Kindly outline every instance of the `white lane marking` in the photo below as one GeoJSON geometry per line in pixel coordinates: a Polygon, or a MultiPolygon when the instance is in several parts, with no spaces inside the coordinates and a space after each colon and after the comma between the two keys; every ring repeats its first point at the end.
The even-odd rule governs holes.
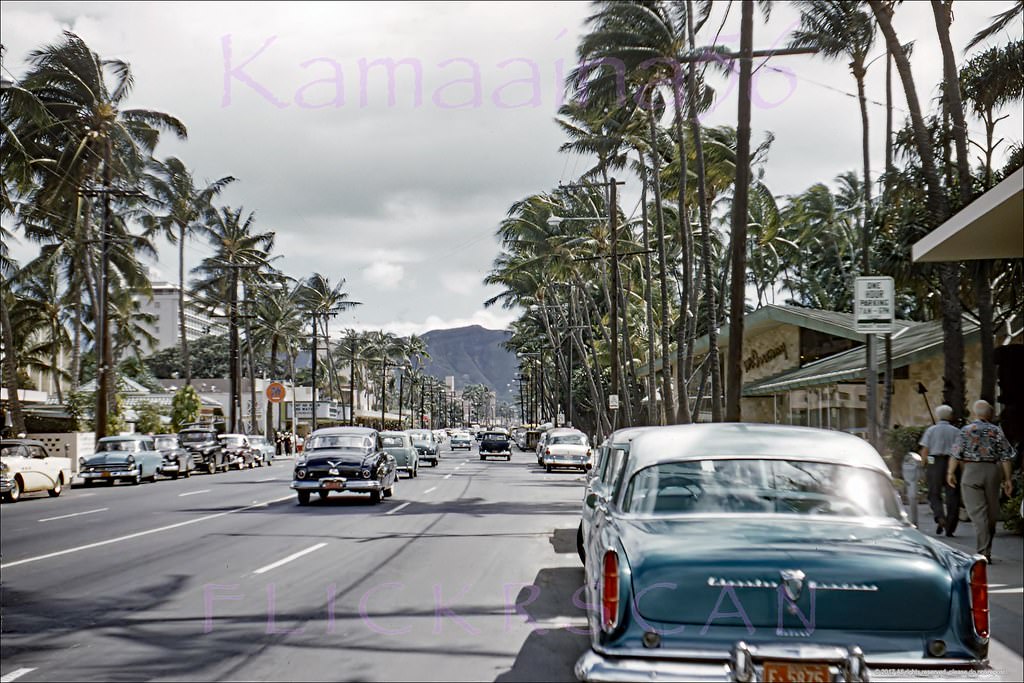
{"type": "Polygon", "coordinates": [[[36,670],[36,668],[19,668],[1,677],[0,678],[0,683],[10,683],[24,675],[36,670]]]}
{"type": "Polygon", "coordinates": [[[443,477],[443,479],[450,479],[453,475],[453,473],[450,473],[443,477]]]}
{"type": "Polygon", "coordinates": [[[199,490],[195,491],[189,492],[179,494],[178,497],[183,497],[200,494],[209,492],[211,490],[199,490]]]}
{"type": "Polygon", "coordinates": [[[994,590],[989,590],[989,594],[1024,594],[1024,587],[1017,587],[1015,588],[1005,588],[994,590]]]}
{"type": "Polygon", "coordinates": [[[102,508],[98,509],[86,511],[39,519],[38,522],[45,522],[63,519],[80,516],[92,514],[109,510],[109,508],[102,508]]]}
{"type": "Polygon", "coordinates": [[[61,556],[85,550],[112,544],[199,523],[231,514],[259,507],[286,500],[293,499],[293,495],[287,495],[267,501],[205,516],[177,523],[109,539],[33,557],[2,564],[0,564],[0,569],[8,568],[61,556]]]}
{"type": "Polygon", "coordinates": [[[279,567],[303,556],[313,552],[327,545],[324,541],[315,545],[292,554],[284,558],[254,571],[253,574],[261,574],[279,567]]]}
{"type": "Polygon", "coordinates": [[[437,489],[436,485],[435,487],[432,487],[424,491],[424,495],[427,494],[428,494],[437,489]]]}
{"type": "Polygon", "coordinates": [[[275,481],[279,481],[279,479],[275,477],[269,477],[271,478],[266,478],[258,480],[254,483],[263,483],[275,481]]]}
{"type": "Polygon", "coordinates": [[[403,509],[411,504],[411,502],[406,502],[385,513],[385,515],[390,515],[394,514],[403,509]]]}
{"type": "Polygon", "coordinates": [[[97,494],[94,492],[91,492],[87,493],[76,493],[75,498],[80,498],[94,496],[97,494]]]}

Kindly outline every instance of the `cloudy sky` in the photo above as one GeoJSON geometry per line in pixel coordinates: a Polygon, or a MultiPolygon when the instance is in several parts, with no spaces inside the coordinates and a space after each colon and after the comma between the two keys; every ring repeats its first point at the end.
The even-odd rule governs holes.
{"type": "MultiPolygon", "coordinates": [[[[553,118],[562,98],[562,76],[573,68],[576,43],[590,8],[587,3],[42,3],[2,2],[0,36],[6,49],[4,78],[21,77],[29,50],[59,40],[62,29],[77,32],[100,55],[129,61],[137,84],[128,106],[158,109],[178,116],[190,129],[187,143],[165,138],[157,156],[180,156],[202,179],[233,175],[240,180],[224,193],[222,202],[256,212],[260,229],[276,231],[281,269],[295,277],[319,271],[333,279],[345,278],[353,299],[365,304],[335,320],[338,327],[384,328],[403,334],[472,323],[501,329],[514,315],[498,308],[484,309],[483,301],[496,293],[480,283],[498,250],[494,232],[512,201],[574,179],[591,161],[557,153],[561,138],[553,118]],[[394,83],[389,86],[387,60],[394,64],[394,83]]],[[[794,193],[860,165],[860,124],[854,84],[845,63],[800,56],[772,58],[756,75],[753,121],[755,140],[770,130],[775,136],[764,179],[776,194],[794,193]]],[[[920,96],[928,106],[942,71],[929,4],[908,2],[897,10],[896,25],[902,41],[916,41],[913,62],[920,96]]],[[[967,40],[1008,2],[957,2],[952,39],[961,61],[967,40]]],[[[881,170],[884,130],[884,59],[869,67],[874,170],[881,170]]],[[[785,45],[799,17],[789,3],[776,3],[770,22],[755,25],[756,48],[785,45]]],[[[738,46],[738,4],[718,3],[703,42],[709,43],[720,24],[719,44],[738,46]]],[[[735,123],[735,79],[718,78],[719,99],[704,120],[710,124],[735,123]]],[[[1019,103],[998,131],[1010,141],[1019,140],[1024,121],[1019,103]]],[[[166,278],[176,274],[175,252],[164,244],[156,273],[166,278]]],[[[186,252],[193,266],[210,250],[198,240],[186,252]]],[[[627,214],[638,197],[635,179],[622,193],[627,214]]],[[[13,248],[17,258],[32,258],[33,247],[22,244],[13,248]]],[[[1020,26],[994,42],[1020,36],[1020,26]]],[[[897,119],[904,115],[905,101],[897,99],[897,119]]],[[[974,120],[971,132],[980,138],[982,126],[974,120]]]]}

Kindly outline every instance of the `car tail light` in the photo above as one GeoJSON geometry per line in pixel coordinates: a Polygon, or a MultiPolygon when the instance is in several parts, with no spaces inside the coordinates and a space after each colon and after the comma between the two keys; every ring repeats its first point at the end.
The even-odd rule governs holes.
{"type": "Polygon", "coordinates": [[[982,638],[987,638],[989,634],[989,616],[987,570],[987,561],[978,561],[972,567],[970,573],[970,584],[971,610],[975,632],[982,638]]]}
{"type": "Polygon", "coordinates": [[[603,558],[602,586],[601,590],[602,628],[606,631],[611,631],[617,625],[619,610],[619,567],[617,553],[613,550],[607,550],[603,558]]]}
{"type": "Polygon", "coordinates": [[[551,453],[550,448],[546,448],[548,449],[545,449],[545,455],[551,455],[551,453]]]}
{"type": "Polygon", "coordinates": [[[588,458],[592,456],[592,452],[591,449],[588,449],[586,453],[586,457],[588,457],[588,458]]]}

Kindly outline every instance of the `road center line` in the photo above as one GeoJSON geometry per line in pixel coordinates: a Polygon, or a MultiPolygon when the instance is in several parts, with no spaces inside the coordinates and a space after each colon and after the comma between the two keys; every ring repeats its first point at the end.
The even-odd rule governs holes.
{"type": "Polygon", "coordinates": [[[19,668],[1,677],[0,678],[0,683],[10,683],[24,675],[36,670],[36,668],[19,668]]]}
{"type": "Polygon", "coordinates": [[[443,479],[450,479],[452,477],[453,473],[449,473],[443,477],[443,479]]]}
{"type": "Polygon", "coordinates": [[[435,487],[432,487],[424,491],[424,495],[427,494],[428,494],[437,489],[436,485],[435,487]]]}
{"type": "Polygon", "coordinates": [[[90,492],[86,493],[76,493],[75,498],[82,498],[87,497],[94,496],[97,494],[94,492],[90,492]]]}
{"type": "Polygon", "coordinates": [[[209,492],[211,490],[196,490],[198,491],[187,492],[179,494],[178,497],[183,497],[188,496],[205,493],[209,492]]]}
{"type": "Polygon", "coordinates": [[[275,481],[279,481],[279,479],[275,477],[269,477],[271,478],[266,478],[258,480],[254,483],[263,483],[275,481]]]}
{"type": "Polygon", "coordinates": [[[86,515],[106,511],[110,508],[102,508],[93,510],[67,514],[63,515],[39,519],[38,522],[45,522],[69,518],[86,515]]]}
{"type": "Polygon", "coordinates": [[[406,502],[392,509],[385,513],[385,515],[390,515],[394,514],[403,509],[411,504],[411,502],[406,502]]]}
{"type": "Polygon", "coordinates": [[[322,542],[288,556],[254,571],[254,574],[261,574],[274,569],[328,545],[324,542],[322,542]]]}
{"type": "Polygon", "coordinates": [[[0,569],[8,568],[61,556],[85,550],[121,542],[190,525],[195,524],[277,502],[293,499],[293,495],[289,494],[275,499],[201,517],[147,530],[71,548],[7,563],[0,564],[0,569]]]}

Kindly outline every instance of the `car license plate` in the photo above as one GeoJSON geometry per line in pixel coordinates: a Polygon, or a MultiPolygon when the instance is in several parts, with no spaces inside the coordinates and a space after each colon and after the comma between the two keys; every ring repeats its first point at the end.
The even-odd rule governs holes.
{"type": "Polygon", "coordinates": [[[339,490],[343,488],[343,482],[337,481],[329,481],[324,483],[324,488],[331,490],[339,490]]]}
{"type": "Polygon", "coordinates": [[[763,667],[763,673],[762,680],[768,683],[830,683],[831,677],[828,664],[779,662],[765,661],[763,667]]]}

